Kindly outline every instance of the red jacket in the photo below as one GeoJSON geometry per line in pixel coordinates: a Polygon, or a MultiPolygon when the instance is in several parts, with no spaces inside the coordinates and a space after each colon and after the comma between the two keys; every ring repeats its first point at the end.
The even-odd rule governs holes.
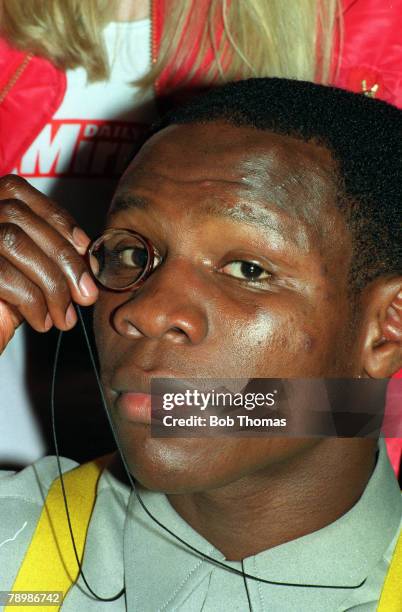
{"type": "MultiPolygon", "coordinates": [[[[367,91],[402,108],[402,0],[344,0],[344,42],[340,68],[334,82],[338,86],[358,92],[367,91]]],[[[54,114],[62,102],[66,86],[66,75],[44,59],[28,55],[13,48],[4,40],[0,40],[0,175],[11,171],[17,164],[22,155],[54,114]]],[[[174,64],[165,69],[155,85],[157,95],[162,96],[179,87],[194,62],[196,50],[194,45],[194,53],[184,58],[177,57],[174,64]]],[[[157,57],[163,32],[164,14],[172,0],[153,0],[152,47],[153,60],[157,57]]],[[[200,27],[205,21],[208,2],[198,2],[197,8],[200,27]]],[[[201,70],[206,70],[213,58],[212,48],[206,52],[201,70]]],[[[198,73],[191,82],[196,85],[198,73]]]]}
{"type": "Polygon", "coordinates": [[[340,68],[334,84],[342,88],[357,92],[364,91],[374,93],[376,97],[402,108],[402,0],[344,0],[344,40],[340,68]]]}

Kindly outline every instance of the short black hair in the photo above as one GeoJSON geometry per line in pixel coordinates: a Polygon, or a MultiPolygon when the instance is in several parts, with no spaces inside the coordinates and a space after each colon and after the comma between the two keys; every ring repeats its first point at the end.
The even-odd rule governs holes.
{"type": "Polygon", "coordinates": [[[275,78],[260,78],[234,82],[216,88],[167,114],[153,129],[152,134],[170,125],[224,121],[235,126],[246,126],[294,137],[304,141],[314,141],[324,146],[331,152],[338,169],[338,204],[346,216],[347,224],[352,234],[354,251],[351,275],[353,289],[360,290],[377,277],[385,275],[395,276],[402,273],[401,211],[402,207],[402,111],[384,102],[335,88],[301,81],[275,78]]]}

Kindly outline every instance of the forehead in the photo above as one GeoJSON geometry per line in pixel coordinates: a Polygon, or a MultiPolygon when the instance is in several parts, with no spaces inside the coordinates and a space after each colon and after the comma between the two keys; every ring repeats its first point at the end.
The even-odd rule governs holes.
{"type": "Polygon", "coordinates": [[[337,224],[345,237],[344,221],[334,204],[337,196],[337,172],[335,163],[328,149],[313,142],[305,142],[293,137],[247,127],[236,127],[220,121],[204,124],[172,125],[158,133],[147,142],[133,161],[122,178],[111,208],[111,218],[122,209],[138,210],[145,202],[148,214],[162,214],[165,206],[170,217],[182,222],[184,216],[221,212],[239,221],[261,220],[264,215],[269,216],[284,234],[292,235],[294,241],[299,233],[301,242],[325,241],[326,236],[333,237],[337,224]]]}
{"type": "Polygon", "coordinates": [[[219,122],[204,124],[172,125],[158,133],[148,141],[133,161],[120,182],[119,192],[144,186],[155,191],[160,188],[162,183],[175,182],[177,191],[183,183],[190,189],[191,183],[212,182],[217,190],[226,184],[241,187],[253,193],[291,211],[302,208],[316,210],[319,200],[322,206],[333,203],[336,196],[336,168],[330,153],[327,149],[312,142],[304,142],[292,137],[246,127],[237,127],[219,122]]]}
{"type": "Polygon", "coordinates": [[[131,171],[140,166],[157,167],[161,162],[171,170],[190,169],[201,175],[204,169],[210,173],[214,168],[219,176],[221,169],[237,178],[239,172],[252,170],[257,174],[259,170],[270,169],[278,174],[284,173],[291,168],[333,173],[335,166],[330,152],[325,147],[313,142],[305,142],[295,137],[261,130],[246,126],[239,127],[219,121],[202,124],[171,125],[153,136],[144,146],[131,164],[131,171]],[[176,162],[180,162],[179,168],[176,162]]]}

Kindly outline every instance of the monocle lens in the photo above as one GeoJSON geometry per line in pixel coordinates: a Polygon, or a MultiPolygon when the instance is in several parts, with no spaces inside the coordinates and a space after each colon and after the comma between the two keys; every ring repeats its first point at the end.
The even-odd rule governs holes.
{"type": "Polygon", "coordinates": [[[140,281],[149,268],[151,255],[146,241],[139,235],[127,230],[108,230],[98,239],[94,242],[89,251],[89,261],[91,269],[96,279],[104,286],[110,289],[121,290],[131,287],[140,281]]]}

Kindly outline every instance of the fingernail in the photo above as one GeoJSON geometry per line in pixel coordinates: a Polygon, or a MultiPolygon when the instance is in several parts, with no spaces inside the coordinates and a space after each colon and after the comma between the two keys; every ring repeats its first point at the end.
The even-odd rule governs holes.
{"type": "Polygon", "coordinates": [[[78,227],[75,227],[72,232],[72,235],[73,241],[78,250],[79,250],[80,254],[84,254],[90,242],[90,239],[82,229],[78,227]]]}
{"type": "Polygon", "coordinates": [[[65,316],[65,320],[67,325],[70,326],[74,325],[77,319],[77,317],[73,304],[70,304],[68,308],[67,309],[65,316]]]}
{"type": "Polygon", "coordinates": [[[97,295],[97,288],[94,282],[91,278],[87,272],[84,272],[79,282],[79,288],[82,295],[87,298],[97,295]]]}
{"type": "Polygon", "coordinates": [[[47,313],[44,324],[45,328],[46,332],[47,331],[52,327],[53,323],[52,319],[49,313],[47,313]]]}

